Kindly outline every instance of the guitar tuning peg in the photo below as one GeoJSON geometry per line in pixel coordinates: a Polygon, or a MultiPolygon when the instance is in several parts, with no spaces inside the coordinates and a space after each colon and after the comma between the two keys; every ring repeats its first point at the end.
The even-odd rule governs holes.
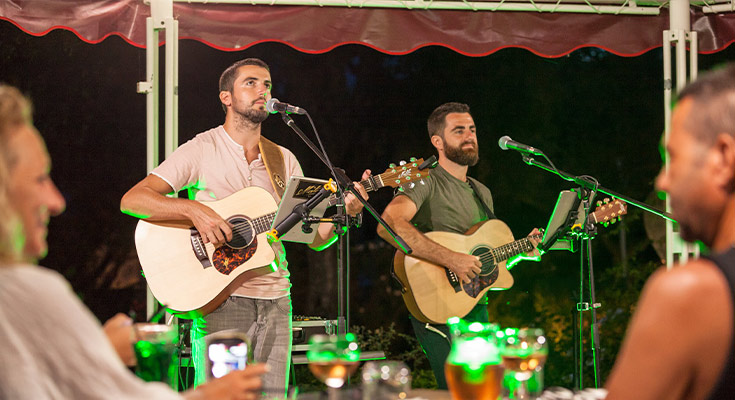
{"type": "Polygon", "coordinates": [[[610,199],[609,198],[605,198],[604,200],[604,204],[608,204],[610,201],[610,199]]]}
{"type": "Polygon", "coordinates": [[[412,162],[412,163],[417,161],[418,160],[414,157],[412,157],[408,160],[411,162],[412,162]]]}
{"type": "Polygon", "coordinates": [[[389,166],[389,168],[396,168],[396,164],[394,163],[390,163],[389,166]]]}
{"type": "Polygon", "coordinates": [[[410,182],[408,185],[409,189],[413,189],[415,187],[415,183],[414,182],[410,182]]]}
{"type": "Polygon", "coordinates": [[[609,225],[609,221],[608,223],[607,221],[603,223],[604,228],[605,227],[608,227],[609,225]]]}
{"type": "Polygon", "coordinates": [[[399,192],[403,192],[405,191],[404,187],[400,186],[399,188],[398,186],[398,190],[399,192]]]}
{"type": "Polygon", "coordinates": [[[423,185],[425,185],[425,183],[423,179],[419,181],[421,182],[420,183],[423,185]]]}
{"type": "Polygon", "coordinates": [[[396,179],[395,182],[395,183],[399,185],[401,184],[401,180],[400,179],[396,179]]]}
{"type": "Polygon", "coordinates": [[[406,161],[402,160],[399,162],[399,165],[404,166],[402,165],[406,165],[406,161]]]}
{"type": "Polygon", "coordinates": [[[602,201],[598,200],[596,203],[596,204],[599,208],[602,204],[602,201]]]}

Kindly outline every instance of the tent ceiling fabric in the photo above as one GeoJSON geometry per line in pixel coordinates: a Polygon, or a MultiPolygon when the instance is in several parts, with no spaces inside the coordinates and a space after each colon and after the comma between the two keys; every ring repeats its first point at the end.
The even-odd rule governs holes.
{"type": "MultiPolygon", "coordinates": [[[[581,47],[600,47],[619,55],[635,56],[662,45],[662,31],[668,28],[668,9],[662,8],[660,14],[649,16],[495,11],[417,10],[381,8],[246,5],[238,4],[199,4],[175,3],[173,13],[179,24],[180,39],[195,39],[222,50],[240,50],[261,42],[282,42],[302,52],[322,53],[344,44],[361,44],[389,54],[406,54],[422,47],[434,45],[444,46],[469,56],[483,56],[508,47],[524,48],[544,57],[559,57],[581,47]]],[[[150,8],[138,0],[11,0],[0,3],[0,18],[10,21],[31,35],[43,35],[54,29],[69,29],[86,41],[94,43],[117,34],[135,46],[144,47],[146,18],[150,16],[150,8]]],[[[710,53],[723,49],[735,40],[735,13],[709,14],[693,9],[691,14],[692,28],[698,31],[700,53],[710,53]]]]}

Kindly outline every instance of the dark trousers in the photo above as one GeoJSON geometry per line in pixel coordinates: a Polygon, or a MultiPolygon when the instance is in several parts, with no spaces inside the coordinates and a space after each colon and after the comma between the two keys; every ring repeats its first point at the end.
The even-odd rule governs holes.
{"type": "MultiPolygon", "coordinates": [[[[444,365],[450,351],[451,343],[451,336],[447,325],[430,324],[422,323],[411,316],[410,319],[416,336],[429,362],[436,379],[439,389],[447,390],[447,386],[444,369],[444,365]]],[[[488,322],[487,304],[478,304],[462,319],[473,322],[488,322]]]]}

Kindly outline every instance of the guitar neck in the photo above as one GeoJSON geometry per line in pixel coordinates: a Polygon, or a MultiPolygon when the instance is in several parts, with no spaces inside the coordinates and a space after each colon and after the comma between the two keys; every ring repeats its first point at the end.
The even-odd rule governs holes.
{"type": "MultiPolygon", "coordinates": [[[[528,237],[491,249],[495,262],[497,263],[505,261],[519,254],[531,251],[535,248],[528,237]]],[[[535,235],[530,237],[532,237],[538,240],[542,239],[543,235],[535,235]]]]}
{"type": "MultiPolygon", "coordinates": [[[[363,180],[359,182],[365,189],[368,192],[376,191],[382,187],[386,186],[383,182],[382,176],[383,174],[379,175],[371,176],[367,179],[363,180]]],[[[329,199],[328,203],[328,207],[336,205],[338,201],[338,197],[336,195],[332,194],[329,199]]]]}
{"type": "MultiPolygon", "coordinates": [[[[277,213],[273,212],[262,216],[257,218],[252,219],[252,223],[255,230],[255,235],[265,232],[270,230],[276,214],[277,213]]],[[[235,226],[234,229],[238,229],[238,226],[235,226]]]]}

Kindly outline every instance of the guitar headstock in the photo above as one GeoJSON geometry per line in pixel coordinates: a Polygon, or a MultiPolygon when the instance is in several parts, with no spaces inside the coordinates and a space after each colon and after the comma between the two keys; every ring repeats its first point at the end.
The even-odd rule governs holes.
{"type": "Polygon", "coordinates": [[[418,182],[423,183],[422,179],[430,174],[429,172],[436,164],[434,155],[429,160],[419,159],[412,157],[409,162],[401,161],[398,165],[394,164],[390,164],[387,170],[379,176],[384,186],[398,187],[401,191],[405,185],[412,187],[418,182]]]}
{"type": "Polygon", "coordinates": [[[611,202],[609,198],[602,201],[598,201],[596,210],[589,216],[595,223],[601,223],[606,226],[619,220],[621,216],[627,214],[627,204],[619,199],[615,199],[611,202]]]}

